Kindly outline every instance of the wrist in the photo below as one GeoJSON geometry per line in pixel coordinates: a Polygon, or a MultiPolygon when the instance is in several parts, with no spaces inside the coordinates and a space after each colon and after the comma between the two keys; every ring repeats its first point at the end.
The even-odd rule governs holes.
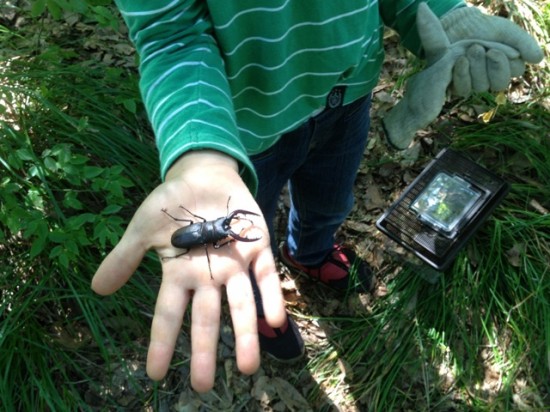
{"type": "Polygon", "coordinates": [[[170,167],[166,175],[166,180],[177,178],[185,174],[191,173],[198,171],[199,173],[212,172],[221,173],[219,172],[227,173],[234,172],[238,175],[238,163],[235,159],[228,155],[218,151],[205,149],[203,150],[189,151],[178,158],[170,167]]]}

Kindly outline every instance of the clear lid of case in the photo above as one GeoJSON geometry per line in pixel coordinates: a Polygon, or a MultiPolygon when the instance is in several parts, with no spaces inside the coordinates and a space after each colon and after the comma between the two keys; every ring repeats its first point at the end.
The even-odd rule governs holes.
{"type": "Polygon", "coordinates": [[[411,209],[415,211],[421,220],[433,227],[435,229],[450,233],[457,229],[481,197],[483,193],[465,180],[458,176],[440,172],[433,179],[418,196],[411,205],[411,209]]]}

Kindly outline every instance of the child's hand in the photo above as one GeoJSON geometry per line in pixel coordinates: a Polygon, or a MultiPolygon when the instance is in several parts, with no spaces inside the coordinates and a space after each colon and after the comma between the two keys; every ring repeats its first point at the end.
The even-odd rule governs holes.
{"type": "Polygon", "coordinates": [[[198,391],[207,391],[214,385],[216,358],[220,321],[222,286],[226,287],[235,334],[238,366],[243,373],[253,374],[259,366],[259,349],[255,303],[249,277],[249,269],[254,273],[262,294],[266,318],[273,327],[281,326],[286,317],[278,276],[271,250],[267,226],[255,201],[240,177],[234,160],[218,152],[200,151],[186,154],[172,166],[164,183],[157,187],[140,206],[119,243],[103,261],[92,280],[92,288],[98,293],[104,295],[113,293],[125,284],[137,268],[148,249],[155,249],[161,258],[177,255],[183,251],[170,245],[172,233],[188,223],[175,221],[161,210],[166,209],[177,217],[199,221],[185,212],[181,205],[196,215],[212,220],[227,215],[227,201],[230,196],[229,211],[241,209],[260,214],[250,217],[252,227],[248,227],[243,236],[260,238],[252,242],[235,241],[216,249],[209,245],[210,269],[204,246],[199,245],[180,257],[162,260],[162,281],[154,313],[146,371],[152,379],[161,380],[167,373],[188,303],[192,300],[191,337],[192,341],[191,372],[191,384],[198,391]]]}

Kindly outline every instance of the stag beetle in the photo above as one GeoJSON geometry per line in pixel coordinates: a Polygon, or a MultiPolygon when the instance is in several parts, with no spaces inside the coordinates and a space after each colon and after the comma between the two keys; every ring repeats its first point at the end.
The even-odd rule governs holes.
{"type": "Polygon", "coordinates": [[[193,213],[182,205],[178,206],[195,218],[201,220],[201,222],[195,222],[191,219],[177,218],[172,215],[164,208],[160,210],[174,220],[180,222],[187,222],[189,225],[179,228],[172,234],[171,243],[175,248],[185,249],[183,252],[174,256],[162,257],[162,260],[165,260],[179,257],[188,253],[192,248],[203,245],[205,247],[205,251],[208,262],[211,280],[213,278],[210,263],[210,259],[208,251],[208,245],[212,244],[215,250],[235,240],[246,242],[258,241],[262,237],[250,238],[244,237],[232,230],[231,224],[233,220],[245,220],[253,223],[251,220],[238,215],[250,215],[259,216],[259,214],[250,211],[239,209],[229,213],[229,196],[227,204],[227,215],[216,219],[208,221],[204,218],[193,213]],[[220,242],[225,239],[225,242],[220,242]]]}

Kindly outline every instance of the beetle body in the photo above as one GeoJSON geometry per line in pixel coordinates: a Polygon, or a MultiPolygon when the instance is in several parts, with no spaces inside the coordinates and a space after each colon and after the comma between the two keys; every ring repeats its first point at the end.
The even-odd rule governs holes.
{"type": "Polygon", "coordinates": [[[183,249],[183,252],[174,256],[162,257],[162,260],[176,258],[186,254],[192,249],[199,246],[204,246],[206,255],[208,262],[211,278],[213,279],[210,264],[210,259],[208,251],[208,245],[211,244],[217,249],[235,240],[239,241],[250,242],[257,241],[261,237],[253,238],[247,238],[233,231],[231,225],[233,220],[245,220],[254,223],[249,219],[240,215],[250,215],[259,216],[258,214],[250,211],[239,209],[232,212],[223,217],[208,221],[206,219],[191,212],[183,206],[179,206],[189,214],[200,221],[196,222],[190,219],[181,218],[177,218],[168,213],[165,208],[161,211],[174,220],[180,222],[186,222],[189,224],[178,229],[172,234],[171,243],[176,248],[183,249]]]}
{"type": "Polygon", "coordinates": [[[183,249],[190,249],[199,245],[210,244],[216,245],[222,240],[231,235],[230,226],[230,220],[226,217],[222,217],[215,220],[192,223],[190,225],[179,228],[172,235],[171,240],[172,246],[183,249]]]}

